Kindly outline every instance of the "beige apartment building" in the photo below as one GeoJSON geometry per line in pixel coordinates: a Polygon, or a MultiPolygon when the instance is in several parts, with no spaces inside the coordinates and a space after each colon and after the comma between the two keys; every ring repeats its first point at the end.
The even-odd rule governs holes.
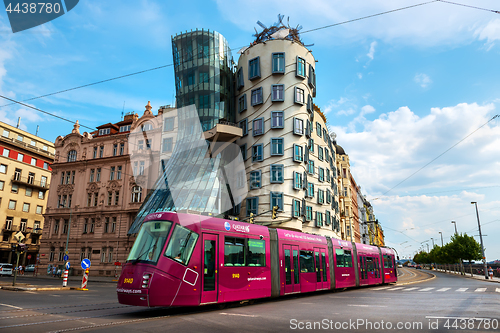
{"type": "Polygon", "coordinates": [[[127,232],[153,182],[157,179],[158,171],[150,168],[158,165],[149,163],[152,155],[159,156],[161,145],[161,127],[157,125],[149,102],[141,118],[136,114],[126,114],[122,121],[115,123],[107,123],[97,127],[97,131],[82,134],[77,123],[70,134],[58,137],[55,142],[56,158],[52,167],[54,180],[51,185],[45,215],[45,225],[41,247],[41,269],[55,266],[63,268],[66,249],[66,240],[69,239],[67,250],[73,274],[81,274],[80,262],[85,258],[91,259],[91,270],[97,275],[111,276],[120,271],[118,264],[125,261],[134,240],[127,232]],[[156,175],[149,179],[148,172],[156,175]]]}
{"type": "Polygon", "coordinates": [[[40,238],[44,225],[43,213],[45,213],[49,187],[51,182],[51,166],[54,160],[55,154],[54,144],[37,136],[7,124],[0,122],[0,246],[0,262],[15,264],[15,256],[10,247],[18,242],[14,235],[22,235],[22,243],[27,244],[27,251],[20,257],[20,265],[35,264],[40,246],[40,238]]]}

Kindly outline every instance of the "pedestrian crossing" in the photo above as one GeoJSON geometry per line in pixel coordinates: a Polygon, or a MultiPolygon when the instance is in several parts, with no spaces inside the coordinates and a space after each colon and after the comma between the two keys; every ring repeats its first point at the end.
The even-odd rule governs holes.
{"type": "Polygon", "coordinates": [[[484,288],[486,287],[478,288],[456,288],[445,287],[441,288],[431,287],[403,287],[401,286],[397,287],[387,286],[376,288],[375,287],[375,291],[383,290],[390,291],[397,291],[406,292],[410,291],[419,292],[449,292],[447,291],[460,293],[471,292],[478,293],[493,292],[500,293],[500,288],[484,288]]]}

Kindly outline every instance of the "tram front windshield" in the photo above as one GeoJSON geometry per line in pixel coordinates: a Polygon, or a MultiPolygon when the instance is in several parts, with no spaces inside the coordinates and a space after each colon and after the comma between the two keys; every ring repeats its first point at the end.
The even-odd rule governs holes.
{"type": "Polygon", "coordinates": [[[136,262],[140,261],[144,261],[156,264],[165,244],[167,238],[173,222],[167,221],[150,221],[144,223],[141,228],[135,242],[127,259],[127,261],[132,261],[136,262]]]}

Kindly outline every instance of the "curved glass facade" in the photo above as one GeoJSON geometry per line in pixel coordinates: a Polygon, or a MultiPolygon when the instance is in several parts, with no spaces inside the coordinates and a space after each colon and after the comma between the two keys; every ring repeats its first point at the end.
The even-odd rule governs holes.
{"type": "Polygon", "coordinates": [[[221,120],[234,122],[234,99],[233,86],[234,64],[230,49],[226,40],[220,33],[206,30],[198,30],[176,35],[172,39],[176,92],[176,105],[178,109],[194,104],[198,112],[203,131],[211,130],[221,120]]]}

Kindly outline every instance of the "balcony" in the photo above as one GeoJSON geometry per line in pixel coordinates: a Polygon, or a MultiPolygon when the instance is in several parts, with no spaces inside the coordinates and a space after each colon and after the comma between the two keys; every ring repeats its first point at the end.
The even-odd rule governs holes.
{"type": "Polygon", "coordinates": [[[35,180],[29,177],[23,177],[15,175],[12,178],[12,183],[17,184],[15,183],[35,188],[41,190],[47,190],[49,189],[49,185],[47,182],[43,182],[35,180]]]}
{"type": "Polygon", "coordinates": [[[20,230],[19,227],[20,226],[14,225],[10,225],[4,224],[2,228],[2,230],[4,233],[9,232],[16,232],[20,230]]]}

